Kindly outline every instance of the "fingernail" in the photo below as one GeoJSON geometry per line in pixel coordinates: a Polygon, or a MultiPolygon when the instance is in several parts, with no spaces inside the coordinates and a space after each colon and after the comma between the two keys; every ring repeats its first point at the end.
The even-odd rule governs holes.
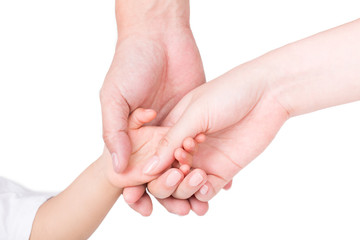
{"type": "Polygon", "coordinates": [[[112,159],[114,171],[118,173],[119,171],[120,173],[120,163],[116,153],[112,153],[112,159]]]}
{"type": "Polygon", "coordinates": [[[144,168],[143,172],[146,174],[151,174],[151,172],[155,169],[158,164],[160,159],[159,158],[159,157],[155,155],[156,156],[151,157],[150,159],[144,168]]]}
{"type": "Polygon", "coordinates": [[[200,193],[203,195],[206,195],[208,191],[208,189],[209,189],[207,185],[203,185],[200,189],[200,193]]]}
{"type": "Polygon", "coordinates": [[[181,178],[181,174],[179,172],[175,171],[174,171],[172,172],[168,175],[168,176],[166,180],[166,184],[168,187],[172,187],[176,185],[180,180],[181,178]]]}
{"type": "Polygon", "coordinates": [[[201,174],[197,173],[195,174],[190,178],[189,182],[190,186],[193,186],[194,187],[199,185],[203,180],[203,176],[201,174]]]}

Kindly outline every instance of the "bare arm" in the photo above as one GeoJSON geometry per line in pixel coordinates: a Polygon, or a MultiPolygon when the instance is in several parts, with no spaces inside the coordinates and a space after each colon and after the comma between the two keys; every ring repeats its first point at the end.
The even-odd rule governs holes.
{"type": "Polygon", "coordinates": [[[270,79],[269,83],[270,89],[279,102],[288,112],[290,116],[294,116],[329,107],[355,101],[360,99],[360,19],[354,21],[288,45],[273,51],[265,55],[259,59],[260,64],[264,64],[270,73],[270,79]]]}
{"type": "Polygon", "coordinates": [[[102,163],[104,155],[91,165],[65,190],[58,195],[45,202],[39,209],[35,218],[30,239],[32,240],[43,239],[87,239],[95,231],[118,198],[122,192],[122,189],[117,188],[110,184],[104,173],[102,163]]]}
{"type": "Polygon", "coordinates": [[[154,157],[148,160],[155,162],[153,170],[143,172],[153,174],[160,171],[171,163],[171,153],[181,145],[181,139],[188,136],[195,136],[200,133],[205,133],[208,137],[193,160],[193,167],[201,167],[208,174],[209,178],[206,189],[194,195],[201,201],[208,201],[223,187],[243,168],[259,155],[270,143],[285,121],[290,117],[333,106],[355,101],[360,99],[360,19],[346,24],[326,31],[282,47],[235,68],[216,79],[197,88],[185,96],[172,111],[168,116],[176,120],[162,141],[154,157]]]}

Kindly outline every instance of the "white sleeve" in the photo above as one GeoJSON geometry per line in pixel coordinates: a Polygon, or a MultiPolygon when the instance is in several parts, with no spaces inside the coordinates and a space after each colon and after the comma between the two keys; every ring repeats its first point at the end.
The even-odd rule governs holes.
{"type": "Polygon", "coordinates": [[[0,177],[0,240],[14,239],[19,240],[28,240],[30,236],[33,222],[37,211],[40,206],[47,200],[54,195],[50,193],[40,193],[31,191],[15,183],[4,178],[0,177]]]}

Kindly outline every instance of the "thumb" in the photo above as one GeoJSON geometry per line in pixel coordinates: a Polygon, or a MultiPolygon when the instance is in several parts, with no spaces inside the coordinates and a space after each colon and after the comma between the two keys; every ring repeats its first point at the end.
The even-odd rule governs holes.
{"type": "Polygon", "coordinates": [[[157,152],[154,156],[149,159],[143,170],[144,174],[153,175],[158,174],[163,171],[170,166],[174,160],[174,153],[177,148],[181,147],[184,140],[188,137],[194,138],[195,136],[204,131],[202,123],[205,122],[200,120],[204,115],[199,113],[201,111],[195,111],[196,108],[192,107],[186,109],[183,114],[173,127],[170,128],[167,134],[163,137],[158,146],[157,152]]]}
{"type": "Polygon", "coordinates": [[[130,110],[129,106],[126,101],[121,95],[117,95],[116,99],[102,92],[100,97],[102,110],[103,130],[103,138],[106,145],[112,157],[113,165],[115,172],[119,173],[124,171],[127,167],[131,152],[131,144],[130,139],[127,133],[128,125],[128,118],[130,110]]]}

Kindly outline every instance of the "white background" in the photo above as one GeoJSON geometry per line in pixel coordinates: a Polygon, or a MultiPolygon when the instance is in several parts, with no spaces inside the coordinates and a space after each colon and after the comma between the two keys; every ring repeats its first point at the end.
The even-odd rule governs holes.
{"type": "MultiPolygon", "coordinates": [[[[116,37],[113,0],[61,0],[0,0],[0,175],[10,178],[34,190],[47,191],[61,191],[84,169],[100,155],[102,149],[100,108],[98,93],[112,58],[116,37]]],[[[186,217],[170,215],[156,202],[152,217],[144,218],[134,212],[120,199],[91,239],[193,239],[197,238],[206,239],[360,239],[360,150],[359,146],[360,126],[360,102],[320,111],[289,120],[266,151],[236,177],[231,191],[222,192],[210,202],[210,209],[206,216],[199,217],[192,213],[186,217]]],[[[203,58],[207,79],[210,80],[241,63],[288,43],[358,18],[360,8],[357,0],[332,1],[328,0],[297,0],[293,1],[279,0],[192,0],[191,5],[191,20],[193,31],[203,58]]]]}

